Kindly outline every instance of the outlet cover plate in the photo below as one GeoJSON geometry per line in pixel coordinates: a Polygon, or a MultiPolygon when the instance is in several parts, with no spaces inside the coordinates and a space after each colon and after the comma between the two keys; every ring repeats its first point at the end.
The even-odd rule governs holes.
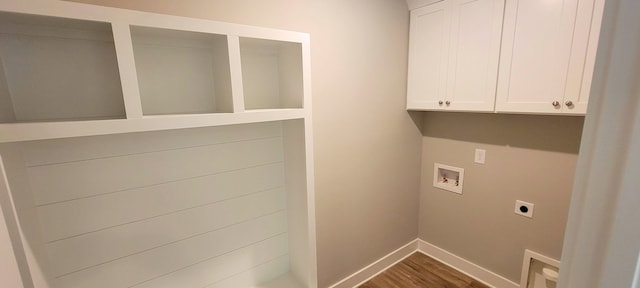
{"type": "Polygon", "coordinates": [[[533,218],[533,216],[534,204],[526,202],[520,200],[516,200],[514,213],[525,217],[532,218],[533,218]]]}
{"type": "Polygon", "coordinates": [[[482,149],[475,149],[474,163],[483,164],[485,163],[486,154],[486,150],[482,149]]]}

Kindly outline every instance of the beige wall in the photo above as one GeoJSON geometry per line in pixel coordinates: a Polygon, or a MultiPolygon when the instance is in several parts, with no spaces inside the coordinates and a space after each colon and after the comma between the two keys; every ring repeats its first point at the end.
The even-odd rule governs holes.
{"type": "Polygon", "coordinates": [[[499,274],[519,284],[524,249],[529,249],[556,259],[560,259],[573,179],[584,117],[539,116],[427,112],[424,118],[423,159],[419,237],[424,240],[499,274]],[[433,162],[465,168],[463,196],[433,187],[433,162]],[[516,199],[535,204],[533,220],[513,213],[516,199]],[[482,165],[473,163],[475,148],[486,149],[486,163],[482,165]]]}
{"type": "Polygon", "coordinates": [[[75,0],[81,2],[155,12],[306,32],[311,34],[312,85],[315,141],[318,260],[320,287],[325,287],[356,271],[417,237],[421,133],[404,109],[405,104],[409,13],[404,0],[327,0],[317,1],[283,0],[259,1],[242,0],[224,1],[198,0],[179,1],[171,0],[75,0]]]}

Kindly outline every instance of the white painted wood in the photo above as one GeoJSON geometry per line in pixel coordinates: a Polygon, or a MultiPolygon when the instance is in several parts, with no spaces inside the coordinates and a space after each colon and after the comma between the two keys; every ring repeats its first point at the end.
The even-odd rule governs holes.
{"type": "MultiPolygon", "coordinates": [[[[311,47],[310,38],[309,36],[301,41],[302,52],[301,56],[302,60],[302,84],[303,100],[302,107],[307,111],[312,111],[311,108],[312,104],[311,97],[312,93],[311,84],[311,51],[310,53],[311,47]]],[[[309,121],[311,118],[311,113],[308,113],[306,119],[309,121]]],[[[309,129],[304,131],[310,131],[309,129]]],[[[306,133],[310,135],[312,133],[306,133]]]]}
{"type": "Polygon", "coordinates": [[[177,149],[199,146],[219,144],[278,137],[282,136],[281,122],[266,122],[261,123],[198,128],[123,134],[58,139],[39,141],[22,142],[20,146],[23,151],[24,163],[28,167],[112,157],[177,149]]]}
{"type": "Polygon", "coordinates": [[[299,288],[308,287],[307,285],[301,284],[291,273],[286,273],[273,279],[255,286],[250,286],[253,288],[299,288]]]}
{"type": "MultiPolygon", "coordinates": [[[[306,175],[305,183],[307,215],[307,247],[308,251],[307,262],[307,279],[296,279],[306,285],[307,288],[318,288],[316,238],[315,188],[314,151],[312,106],[311,77],[311,64],[310,40],[307,36],[301,43],[302,47],[303,97],[303,101],[302,106],[306,112],[306,116],[302,119],[304,126],[297,129],[304,129],[304,142],[296,145],[304,145],[305,177],[306,175]]],[[[287,135],[283,138],[287,141],[287,135]]],[[[293,268],[297,270],[298,265],[293,268]]]]}
{"type": "Polygon", "coordinates": [[[0,123],[11,123],[16,121],[14,110],[13,102],[11,98],[11,93],[10,93],[4,66],[4,62],[0,56],[0,123]]]}
{"type": "Polygon", "coordinates": [[[416,239],[406,244],[394,251],[384,256],[367,266],[329,287],[332,288],[346,288],[357,287],[385,271],[385,270],[398,263],[417,251],[419,239],[416,239]]]}
{"type": "Polygon", "coordinates": [[[213,68],[213,78],[215,82],[214,88],[215,92],[215,102],[216,112],[230,113],[235,112],[233,98],[233,87],[230,65],[230,63],[228,36],[216,41],[214,41],[211,48],[212,52],[212,58],[214,59],[213,68]]]}
{"type": "MultiPolygon", "coordinates": [[[[8,151],[11,160],[9,181],[17,200],[15,206],[21,248],[11,248],[29,266],[18,266],[27,287],[129,287],[133,285],[180,287],[194,283],[201,287],[231,278],[250,286],[279,284],[317,288],[311,123],[310,48],[308,34],[58,1],[45,2],[0,0],[0,11],[67,18],[58,22],[67,23],[87,20],[103,24],[80,25],[83,29],[43,29],[55,36],[70,35],[79,41],[112,43],[117,57],[115,72],[122,82],[116,94],[124,104],[118,117],[127,119],[92,120],[74,115],[63,119],[84,121],[0,124],[0,143],[10,143],[13,148],[8,151]],[[199,97],[210,93],[214,102],[200,98],[189,103],[170,101],[161,104],[158,110],[147,111],[139,94],[149,95],[140,73],[161,70],[146,68],[153,58],[141,66],[134,54],[134,43],[148,45],[142,57],[155,56],[153,44],[172,51],[164,56],[174,64],[186,59],[206,65],[171,71],[203,78],[187,77],[199,97]],[[243,46],[264,51],[252,53],[266,69],[244,69],[276,76],[271,83],[279,92],[272,98],[259,96],[247,98],[267,102],[254,107],[261,110],[245,111],[243,87],[240,39],[247,39],[243,46]],[[203,42],[198,33],[221,36],[213,44],[203,42]],[[202,112],[234,112],[230,113],[146,116],[142,114],[197,113],[202,112]],[[213,79],[207,88],[195,86],[206,82],[213,79]],[[183,48],[199,51],[180,54],[183,48]],[[188,130],[165,130],[198,127],[188,130]],[[272,245],[260,247],[264,241],[272,245]]],[[[0,74],[0,102],[11,108],[0,112],[4,122],[18,122],[9,76],[0,74]]],[[[23,29],[19,32],[29,37],[43,37],[38,29],[23,29]]],[[[249,81],[244,85],[264,86],[265,82],[249,81]]],[[[0,25],[0,29],[10,29],[11,25],[0,25]]]]}
{"type": "Polygon", "coordinates": [[[406,0],[409,10],[413,10],[420,7],[432,4],[437,2],[444,1],[442,0],[406,0]]]}
{"type": "Polygon", "coordinates": [[[295,282],[295,280],[290,279],[290,274],[287,273],[289,265],[287,254],[265,263],[258,265],[240,273],[214,283],[205,287],[206,288],[231,288],[244,287],[267,288],[300,288],[307,287],[295,282]],[[278,281],[279,282],[271,284],[272,275],[281,275],[285,274],[277,279],[282,278],[281,277],[291,281],[286,282],[282,281],[278,281]],[[269,281],[263,285],[262,283],[269,281]]]}
{"type": "Polygon", "coordinates": [[[300,43],[288,43],[282,46],[281,44],[278,60],[278,70],[280,75],[279,79],[280,93],[280,108],[303,108],[304,96],[303,79],[302,48],[300,43]]]}
{"type": "Polygon", "coordinates": [[[443,1],[411,11],[409,54],[407,97],[407,109],[414,110],[434,110],[442,109],[445,105],[438,105],[439,100],[445,102],[446,92],[446,80],[448,63],[451,14],[451,1],[443,1]]]}
{"type": "Polygon", "coordinates": [[[306,183],[306,168],[305,146],[299,144],[305,142],[304,124],[304,120],[294,120],[283,123],[283,144],[286,176],[287,204],[287,208],[290,218],[288,225],[289,237],[289,251],[292,276],[305,284],[309,283],[310,263],[309,231],[308,198],[306,183]]]}
{"type": "Polygon", "coordinates": [[[0,124],[0,143],[23,141],[61,138],[138,132],[216,126],[264,122],[294,119],[301,119],[307,117],[307,109],[275,109],[273,110],[258,110],[241,113],[196,114],[180,115],[147,116],[141,119],[83,121],[63,122],[33,123],[0,124]]]}
{"type": "MultiPolygon", "coordinates": [[[[4,95],[4,102],[12,104],[15,122],[52,121],[124,118],[124,108],[113,39],[108,23],[93,23],[75,20],[63,20],[56,18],[0,13],[0,26],[3,27],[0,36],[0,55],[4,69],[3,74],[10,100],[4,95]]],[[[10,114],[0,118],[11,118],[10,114]]]]}
{"type": "MultiPolygon", "coordinates": [[[[214,44],[214,58],[221,58],[220,62],[229,61],[230,72],[222,71],[214,66],[213,76],[225,85],[214,85],[215,94],[222,94],[228,97],[216,97],[215,104],[218,112],[243,112],[243,101],[233,101],[228,95],[233,92],[233,98],[242,98],[241,77],[238,55],[239,51],[233,48],[234,37],[254,38],[289,43],[300,48],[300,43],[308,43],[309,38],[308,34],[225,23],[206,20],[163,15],[60,1],[43,4],[37,1],[17,1],[2,0],[0,4],[0,10],[7,11],[105,22],[112,24],[115,35],[115,43],[122,85],[127,121],[90,122],[68,126],[64,123],[40,123],[25,127],[0,125],[0,130],[9,130],[2,134],[9,138],[3,142],[119,133],[234,124],[262,121],[295,119],[300,117],[291,115],[303,112],[285,109],[264,112],[268,114],[236,115],[226,115],[219,117],[208,115],[195,115],[174,121],[176,118],[140,122],[141,112],[139,92],[128,26],[141,26],[172,30],[179,30],[224,35],[229,36],[228,59],[219,56],[225,53],[214,44]],[[256,121],[256,115],[269,116],[256,121]],[[84,130],[85,125],[92,127],[84,130]],[[40,134],[36,131],[47,131],[40,134]],[[227,81],[233,83],[226,86],[227,81]],[[13,135],[22,136],[18,138],[13,135]]],[[[308,75],[303,75],[304,83],[292,85],[286,82],[301,76],[299,75],[284,75],[285,82],[275,85],[284,85],[284,90],[297,90],[297,85],[304,88],[299,94],[284,94],[285,103],[274,107],[277,108],[289,106],[299,108],[303,107],[301,102],[308,97],[310,92],[308,75]],[[295,103],[288,101],[295,98],[295,103]]],[[[288,69],[290,60],[285,59],[282,64],[286,70],[309,71],[308,67],[288,69]]],[[[15,115],[2,112],[2,121],[13,121],[15,115]]],[[[72,116],[60,119],[86,120],[90,118],[72,116]]],[[[0,95],[3,102],[9,103],[10,98],[0,95]]],[[[118,117],[125,117],[123,112],[118,117]]],[[[310,65],[307,60],[304,65],[310,65]]],[[[39,99],[41,94],[35,94],[39,99]]],[[[296,50],[293,54],[301,52],[296,50]]]]}
{"type": "Polygon", "coordinates": [[[37,211],[40,216],[44,241],[50,241],[70,237],[155,217],[208,205],[215,206],[220,202],[228,201],[255,193],[277,189],[283,189],[284,171],[281,163],[266,165],[208,176],[160,184],[92,197],[37,207],[37,211]],[[90,217],[76,217],[79,215],[90,215],[90,217]]]}
{"type": "Polygon", "coordinates": [[[300,43],[295,43],[243,37],[240,42],[241,63],[245,109],[302,108],[303,95],[301,47],[300,43]]]}
{"type": "Polygon", "coordinates": [[[20,143],[13,143],[0,145],[0,152],[8,181],[9,189],[8,199],[2,200],[5,203],[9,203],[2,209],[13,210],[13,216],[9,216],[5,214],[6,225],[8,226],[20,272],[21,274],[24,286],[28,288],[35,287],[49,287],[50,278],[49,269],[49,265],[44,248],[41,241],[40,224],[34,209],[28,181],[29,181],[26,169],[20,149],[20,143]]]}
{"type": "Polygon", "coordinates": [[[122,94],[126,112],[126,118],[131,119],[137,119],[141,118],[143,114],[142,110],[140,90],[133,51],[132,37],[130,29],[128,24],[123,22],[112,23],[115,48],[116,48],[117,58],[121,84],[122,84],[122,94]]]}
{"type": "Polygon", "coordinates": [[[233,105],[233,111],[237,113],[245,111],[245,105],[243,83],[241,63],[240,42],[239,37],[234,35],[228,35],[228,49],[230,68],[231,81],[233,105]]]}
{"type": "Polygon", "coordinates": [[[1,155],[0,156],[0,286],[5,287],[15,287],[17,288],[24,287],[14,247],[14,242],[11,238],[7,220],[15,221],[13,208],[10,199],[10,189],[8,185],[8,180],[1,155]],[[5,216],[6,213],[9,217],[5,216]]]}
{"type": "Polygon", "coordinates": [[[504,1],[500,0],[449,0],[429,5],[412,11],[411,20],[407,108],[413,110],[493,111],[494,105],[504,1]]]}
{"type": "MultiPolygon", "coordinates": [[[[202,287],[210,283],[194,286],[192,281],[200,281],[203,276],[212,276],[220,272],[219,266],[211,266],[207,264],[212,263],[232,267],[237,263],[245,263],[261,255],[266,255],[269,260],[285,254],[287,248],[285,215],[275,215],[194,237],[153,249],[60,277],[57,284],[62,287],[97,287],[95,288],[146,286],[152,283],[158,285],[162,281],[164,285],[173,284],[167,287],[202,287]],[[208,273],[200,269],[209,269],[208,273]],[[176,285],[176,280],[183,283],[176,285]],[[137,286],[145,282],[149,283],[137,286]]],[[[243,266],[239,272],[262,262],[251,265],[243,266]]]]}
{"type": "Polygon", "coordinates": [[[502,23],[504,6],[504,0],[453,0],[451,18],[451,30],[449,52],[446,100],[450,101],[450,106],[446,106],[447,110],[464,111],[493,111],[496,91],[502,23]]]}
{"type": "Polygon", "coordinates": [[[477,265],[469,261],[451,253],[443,249],[425,241],[418,239],[418,251],[435,259],[491,287],[504,288],[520,288],[519,284],[512,281],[487,269],[477,265]]]}
{"type": "MultiPolygon", "coordinates": [[[[591,89],[592,78],[593,76],[600,32],[600,28],[602,24],[602,20],[605,0],[595,0],[593,4],[592,19],[589,31],[588,42],[586,53],[584,67],[579,94],[575,94],[575,92],[567,92],[567,98],[575,103],[573,107],[574,108],[565,106],[564,113],[574,113],[585,114],[587,111],[589,97],[591,89]]],[[[589,12],[591,7],[588,6],[589,2],[585,3],[581,2],[579,8],[579,16],[589,12]]],[[[583,16],[578,19],[583,22],[589,17],[583,16]]],[[[584,27],[588,24],[576,23],[580,27],[584,27]]],[[[576,63],[579,61],[574,61],[571,63],[576,63]]],[[[584,33],[580,33],[580,35],[584,35],[584,33]]],[[[576,74],[571,74],[572,76],[576,74]]]]}
{"type": "MultiPolygon", "coordinates": [[[[146,251],[150,249],[162,247],[206,234],[219,233],[215,231],[239,225],[247,221],[266,215],[279,215],[282,225],[286,225],[285,203],[284,192],[280,188],[218,203],[201,206],[169,214],[139,220],[113,227],[76,236],[45,244],[50,260],[53,265],[51,273],[56,276],[65,275],[69,273],[146,251]]],[[[92,214],[84,213],[88,218],[92,214]]]]}
{"type": "MultiPolygon", "coordinates": [[[[297,236],[285,235],[286,243],[293,241],[309,241],[306,234],[309,230],[304,202],[309,200],[304,194],[306,181],[297,177],[305,177],[306,160],[297,158],[306,156],[304,139],[307,137],[303,119],[285,123],[265,123],[170,131],[50,140],[25,143],[20,147],[24,155],[25,170],[42,169],[53,171],[80,163],[93,163],[121,159],[110,164],[96,166],[99,173],[112,174],[104,169],[129,169],[132,164],[139,156],[164,159],[164,164],[149,164],[157,172],[165,169],[160,166],[175,167],[197,174],[200,168],[193,170],[188,167],[195,164],[172,164],[171,158],[178,158],[182,161],[199,162],[202,155],[201,149],[222,146],[246,147],[246,143],[254,143],[258,146],[265,146],[265,142],[275,141],[276,145],[259,154],[268,154],[278,161],[269,164],[222,172],[215,175],[186,179],[168,183],[153,184],[144,187],[35,207],[39,214],[42,235],[36,242],[44,241],[45,257],[36,255],[33,261],[45,263],[41,284],[35,287],[82,287],[93,281],[104,282],[106,287],[129,287],[131,283],[121,284],[109,282],[111,278],[120,278],[122,266],[139,276],[131,266],[146,267],[161,260],[145,261],[147,251],[165,251],[154,255],[168,259],[182,259],[183,245],[197,249],[205,245],[179,244],[204,235],[233,228],[243,234],[257,229],[241,226],[262,215],[281,215],[279,223],[285,231],[294,226],[297,236]],[[302,193],[290,195],[285,194],[285,173],[289,182],[286,193],[302,193]],[[180,155],[167,158],[166,153],[180,155]],[[287,199],[299,199],[288,204],[287,199]],[[297,203],[302,203],[302,207],[292,207],[297,203]]],[[[307,278],[315,277],[314,271],[303,271],[316,263],[308,263],[314,249],[305,243],[284,244],[301,256],[298,267],[307,278]]],[[[133,284],[174,271],[149,269],[153,275],[142,273],[144,277],[124,275],[125,279],[136,279],[133,284]]],[[[262,273],[270,278],[289,271],[289,253],[285,266],[271,266],[262,273]],[[277,274],[266,275],[270,270],[277,274]]],[[[226,232],[220,232],[221,237],[236,244],[237,238],[226,232]]],[[[49,189],[48,194],[66,193],[65,186],[53,190],[49,189]]],[[[112,182],[132,181],[125,175],[111,179],[112,182]]],[[[71,174],[78,178],[79,170],[72,169],[59,175],[71,174]]],[[[239,150],[246,154],[259,148],[250,146],[239,150]]],[[[212,148],[235,159],[241,156],[212,148]]],[[[203,241],[222,250],[213,240],[203,241]]],[[[32,187],[36,178],[31,175],[29,180],[32,187]]],[[[191,266],[187,259],[183,266],[191,266]]],[[[208,162],[209,167],[219,166],[208,162]]],[[[256,285],[266,279],[251,284],[256,285]]]]}
{"type": "Polygon", "coordinates": [[[558,287],[637,287],[638,265],[640,246],[640,212],[637,208],[640,198],[638,191],[640,180],[637,176],[640,160],[640,89],[638,81],[640,77],[640,20],[637,16],[640,11],[640,2],[632,0],[611,0],[605,2],[604,12],[590,99],[577,167],[564,242],[558,287]]]}
{"type": "Polygon", "coordinates": [[[212,259],[163,276],[131,287],[139,288],[148,287],[168,288],[179,287],[202,287],[261,264],[271,261],[280,257],[287,253],[287,248],[286,235],[270,238],[243,249],[234,251],[227,255],[223,255],[217,259],[212,259]]]}
{"type": "Polygon", "coordinates": [[[220,35],[133,26],[131,31],[143,111],[144,115],[232,112],[231,102],[228,47],[225,35],[220,35]],[[217,105],[220,103],[227,103],[227,105],[217,105]]]}
{"type": "Polygon", "coordinates": [[[216,34],[227,34],[253,38],[270,39],[280,41],[301,42],[308,38],[308,34],[304,33],[229,23],[200,19],[150,13],[116,8],[69,2],[48,2],[44,5],[37,1],[24,1],[2,0],[0,4],[0,10],[4,11],[61,17],[106,22],[116,22],[120,21],[129,23],[135,26],[142,26],[216,34]]]}
{"type": "Polygon", "coordinates": [[[560,261],[527,249],[525,249],[521,273],[520,288],[527,288],[528,283],[530,283],[529,279],[532,261],[536,260],[541,262],[552,266],[558,268],[560,267],[560,261]]]}
{"type": "Polygon", "coordinates": [[[590,77],[585,71],[591,69],[584,65],[592,61],[587,59],[587,51],[589,51],[589,57],[593,57],[593,48],[589,49],[589,42],[597,41],[591,37],[597,37],[599,27],[597,21],[593,21],[594,11],[594,0],[536,1],[523,1],[518,0],[506,2],[500,69],[496,107],[497,112],[535,113],[550,114],[564,113],[573,114],[584,114],[588,97],[580,91],[583,87],[583,82],[588,85],[590,77]],[[574,101],[574,106],[566,106],[565,101],[574,101]],[[551,105],[555,100],[561,105],[551,105]]]}
{"type": "Polygon", "coordinates": [[[36,205],[40,205],[114,192],[200,176],[215,174],[221,172],[282,161],[282,138],[277,138],[266,139],[244,142],[197,147],[179,150],[172,150],[150,153],[52,165],[32,167],[28,169],[33,193],[36,205]]]}

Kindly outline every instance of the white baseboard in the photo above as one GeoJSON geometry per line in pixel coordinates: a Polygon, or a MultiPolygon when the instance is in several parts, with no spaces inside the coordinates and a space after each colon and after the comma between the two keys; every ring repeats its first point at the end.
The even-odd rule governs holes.
{"type": "Polygon", "coordinates": [[[403,260],[418,250],[418,238],[408,243],[402,247],[392,252],[369,265],[329,287],[330,288],[350,288],[359,286],[392,266],[403,260]]]}
{"type": "Polygon", "coordinates": [[[520,285],[514,282],[484,268],[434,245],[419,239],[418,240],[418,251],[439,261],[489,286],[497,288],[520,288],[520,285]]]}
{"type": "Polygon", "coordinates": [[[419,252],[431,257],[491,287],[498,288],[520,288],[520,285],[493,272],[445,250],[430,243],[424,241],[420,239],[416,239],[383,257],[373,263],[358,271],[329,287],[330,288],[352,288],[357,287],[414,253],[419,252]]]}

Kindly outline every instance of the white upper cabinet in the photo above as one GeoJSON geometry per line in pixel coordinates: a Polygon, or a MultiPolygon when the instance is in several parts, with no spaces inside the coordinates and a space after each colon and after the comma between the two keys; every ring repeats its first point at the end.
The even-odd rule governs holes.
{"type": "Polygon", "coordinates": [[[413,110],[489,111],[493,111],[494,105],[504,1],[500,0],[448,0],[411,11],[411,21],[407,108],[413,110]]]}
{"type": "Polygon", "coordinates": [[[441,2],[411,11],[410,41],[408,74],[407,109],[438,109],[438,101],[444,100],[445,92],[449,38],[448,27],[450,22],[449,11],[446,9],[448,2],[441,2]]]}
{"type": "Polygon", "coordinates": [[[602,11],[603,1],[596,0],[532,1],[512,0],[506,2],[501,59],[496,105],[496,112],[534,113],[551,114],[559,113],[568,114],[585,114],[586,110],[594,63],[602,11]]]}

